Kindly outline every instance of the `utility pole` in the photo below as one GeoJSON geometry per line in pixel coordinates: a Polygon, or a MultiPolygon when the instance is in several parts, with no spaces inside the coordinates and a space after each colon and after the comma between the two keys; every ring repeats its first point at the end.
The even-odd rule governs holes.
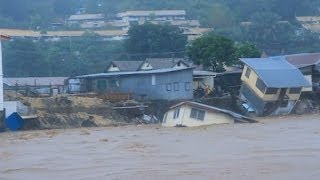
{"type": "Polygon", "coordinates": [[[2,44],[1,44],[3,40],[8,40],[11,38],[8,36],[0,34],[0,112],[2,112],[3,114],[4,108],[4,97],[3,92],[4,94],[3,87],[3,70],[2,65],[3,67],[2,58],[2,44]]]}

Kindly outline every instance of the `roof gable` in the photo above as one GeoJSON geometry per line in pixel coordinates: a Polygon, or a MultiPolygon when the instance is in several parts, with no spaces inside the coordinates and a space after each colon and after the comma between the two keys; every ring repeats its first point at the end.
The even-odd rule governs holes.
{"type": "Polygon", "coordinates": [[[161,69],[172,68],[176,66],[179,62],[184,64],[186,68],[190,66],[185,62],[183,58],[147,58],[146,61],[150,63],[150,64],[153,68],[154,69],[161,69]]]}
{"type": "Polygon", "coordinates": [[[282,57],[271,57],[269,58],[242,58],[241,61],[251,68],[253,70],[254,70],[259,77],[265,84],[267,87],[276,88],[281,88],[304,87],[308,87],[312,85],[306,80],[301,72],[294,66],[289,63],[282,57]]]}
{"type": "Polygon", "coordinates": [[[119,68],[119,70],[123,72],[130,71],[137,71],[143,62],[144,61],[112,61],[108,67],[107,69],[109,69],[111,65],[113,65],[119,68]]]}

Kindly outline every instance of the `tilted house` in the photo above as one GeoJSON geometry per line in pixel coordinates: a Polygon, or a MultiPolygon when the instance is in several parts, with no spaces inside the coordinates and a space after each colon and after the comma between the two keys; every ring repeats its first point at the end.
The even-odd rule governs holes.
{"type": "Polygon", "coordinates": [[[261,116],[285,114],[289,114],[300,97],[303,88],[310,87],[311,85],[305,78],[301,72],[294,66],[286,61],[283,57],[272,57],[268,58],[245,58],[240,60],[245,64],[241,78],[243,83],[240,92],[240,97],[246,102],[246,106],[254,109],[257,115],[261,116]]]}
{"type": "Polygon", "coordinates": [[[208,125],[219,124],[228,124],[236,122],[254,122],[254,120],[231,111],[199,103],[195,102],[187,101],[175,105],[170,107],[169,111],[165,114],[163,120],[162,125],[167,127],[182,126],[186,126],[191,127],[208,125]]]}
{"type": "Polygon", "coordinates": [[[68,80],[69,90],[70,93],[74,93],[81,92],[86,93],[86,92],[109,93],[131,93],[135,96],[142,96],[146,99],[153,100],[185,100],[192,99],[193,95],[192,88],[192,80],[193,68],[182,68],[178,69],[170,68],[168,69],[163,69],[144,71],[116,72],[103,73],[80,76],[75,77],[68,80]]]}

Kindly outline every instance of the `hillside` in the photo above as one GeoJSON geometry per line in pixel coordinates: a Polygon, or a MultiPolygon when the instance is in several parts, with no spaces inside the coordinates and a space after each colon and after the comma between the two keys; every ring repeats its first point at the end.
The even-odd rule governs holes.
{"type": "Polygon", "coordinates": [[[276,14],[283,20],[293,21],[296,15],[315,15],[319,13],[317,9],[320,4],[320,0],[244,0],[240,1],[236,0],[164,0],[138,0],[134,1],[130,0],[67,0],[69,1],[61,0],[0,0],[0,27],[5,28],[11,27],[28,28],[34,28],[39,27],[44,29],[49,27],[49,23],[57,19],[64,19],[80,10],[85,10],[86,13],[103,13],[110,18],[114,17],[116,13],[128,10],[144,10],[167,9],[186,9],[188,17],[195,19],[199,19],[203,26],[213,26],[216,28],[229,27],[238,22],[251,20],[253,14],[266,12],[276,14]]]}

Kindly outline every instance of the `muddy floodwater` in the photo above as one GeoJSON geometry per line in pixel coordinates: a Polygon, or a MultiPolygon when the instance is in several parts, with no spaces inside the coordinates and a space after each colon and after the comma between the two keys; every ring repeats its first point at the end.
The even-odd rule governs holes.
{"type": "Polygon", "coordinates": [[[279,118],[265,120],[261,123],[224,125],[198,128],[162,128],[158,126],[133,126],[104,128],[38,131],[11,133],[0,133],[0,179],[33,179],[124,179],[204,179],[235,180],[262,179],[269,180],[273,179],[286,180],[300,179],[320,180],[320,115],[279,118]]]}

